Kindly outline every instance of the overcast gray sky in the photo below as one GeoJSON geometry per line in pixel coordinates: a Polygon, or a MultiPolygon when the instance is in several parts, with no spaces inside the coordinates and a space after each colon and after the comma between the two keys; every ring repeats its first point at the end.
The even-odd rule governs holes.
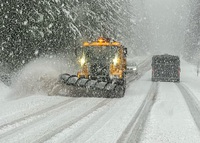
{"type": "Polygon", "coordinates": [[[150,17],[151,25],[151,29],[153,34],[152,38],[153,42],[153,49],[157,51],[160,51],[160,53],[179,54],[182,47],[183,47],[184,41],[184,33],[185,33],[188,20],[189,12],[188,4],[188,0],[144,0],[147,11],[150,17]]]}

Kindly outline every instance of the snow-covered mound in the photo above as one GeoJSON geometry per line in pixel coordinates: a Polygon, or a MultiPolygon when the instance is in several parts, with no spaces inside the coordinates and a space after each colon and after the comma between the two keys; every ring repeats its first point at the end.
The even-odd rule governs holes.
{"type": "Polygon", "coordinates": [[[7,86],[1,81],[0,82],[0,101],[2,101],[6,99],[10,90],[11,89],[7,86]]]}
{"type": "Polygon", "coordinates": [[[33,61],[28,64],[21,70],[17,73],[17,78],[16,76],[13,80],[12,91],[11,96],[19,97],[32,95],[35,94],[40,94],[47,95],[47,94],[52,88],[57,81],[58,78],[61,73],[73,73],[74,66],[70,66],[69,62],[65,59],[62,59],[54,57],[52,58],[40,58],[33,61]]]}
{"type": "Polygon", "coordinates": [[[200,87],[199,89],[200,81],[200,72],[199,74],[200,69],[197,65],[193,65],[183,60],[181,62],[181,78],[182,78],[181,82],[187,86],[196,96],[199,100],[200,102],[200,87]],[[188,74],[185,74],[186,73],[188,74]]]}

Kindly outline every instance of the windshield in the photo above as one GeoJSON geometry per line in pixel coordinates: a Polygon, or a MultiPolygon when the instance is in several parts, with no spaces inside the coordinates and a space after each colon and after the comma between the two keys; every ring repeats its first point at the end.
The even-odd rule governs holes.
{"type": "Polygon", "coordinates": [[[114,58],[117,53],[117,47],[113,46],[90,46],[92,47],[87,47],[83,48],[83,51],[89,63],[90,62],[109,62],[114,59],[114,58]]]}

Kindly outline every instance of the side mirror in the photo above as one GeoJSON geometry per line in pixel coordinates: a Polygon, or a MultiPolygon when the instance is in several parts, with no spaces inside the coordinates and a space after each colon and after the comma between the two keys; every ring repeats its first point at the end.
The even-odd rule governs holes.
{"type": "Polygon", "coordinates": [[[124,52],[123,50],[125,56],[126,56],[128,51],[127,52],[127,48],[124,48],[124,52]]]}

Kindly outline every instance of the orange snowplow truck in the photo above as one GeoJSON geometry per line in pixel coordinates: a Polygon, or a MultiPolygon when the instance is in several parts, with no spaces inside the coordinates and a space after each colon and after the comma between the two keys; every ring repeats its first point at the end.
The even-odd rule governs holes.
{"type": "Polygon", "coordinates": [[[118,42],[111,40],[107,38],[100,37],[96,41],[90,42],[84,42],[81,48],[76,49],[76,53],[80,69],[77,73],[77,75],[62,74],[60,77],[60,81],[66,85],[71,86],[76,93],[72,93],[77,95],[82,96],[82,94],[86,93],[86,96],[110,97],[123,97],[125,92],[126,84],[126,73],[127,63],[126,59],[127,53],[127,49],[118,42]]]}
{"type": "Polygon", "coordinates": [[[98,79],[96,78],[103,80],[103,81],[107,80],[108,81],[114,79],[118,79],[123,80],[125,75],[126,67],[126,59],[127,49],[122,46],[119,42],[113,41],[111,43],[110,39],[106,39],[101,37],[96,41],[92,42],[84,42],[81,53],[81,56],[79,60],[81,68],[81,69],[77,74],[78,78],[85,77],[83,78],[98,79]],[[104,70],[104,74],[103,72],[102,70],[104,70]]]}

